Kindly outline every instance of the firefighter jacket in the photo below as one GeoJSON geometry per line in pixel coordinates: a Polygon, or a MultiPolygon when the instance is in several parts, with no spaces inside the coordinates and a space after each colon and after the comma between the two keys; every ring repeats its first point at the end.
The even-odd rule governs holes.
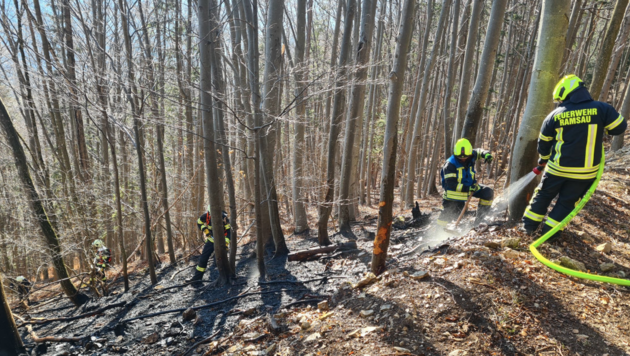
{"type": "Polygon", "coordinates": [[[470,189],[470,188],[476,184],[475,176],[476,172],[474,167],[477,159],[484,158],[484,159],[489,152],[479,149],[472,150],[472,158],[465,163],[462,163],[453,155],[447,160],[440,173],[441,177],[441,183],[444,190],[443,197],[445,200],[458,201],[467,201],[470,189]]]}
{"type": "MultiPolygon", "coordinates": [[[[209,212],[206,212],[198,219],[197,224],[199,229],[203,232],[206,237],[206,242],[214,243],[214,238],[213,238],[211,218],[209,212]]],[[[222,221],[224,225],[224,235],[226,236],[225,240],[227,246],[229,243],[228,232],[231,227],[229,221],[227,213],[224,210],[222,213],[222,221]]]]}
{"type": "Polygon", "coordinates": [[[99,268],[103,269],[107,268],[110,264],[112,259],[111,256],[111,250],[106,247],[102,247],[98,249],[96,256],[94,260],[94,265],[98,267],[99,268]]]}
{"type": "Polygon", "coordinates": [[[593,100],[586,88],[580,87],[570,94],[571,95],[544,119],[538,141],[538,151],[542,161],[548,161],[546,168],[547,173],[557,176],[574,179],[595,179],[601,162],[603,134],[618,135],[622,134],[627,128],[627,122],[612,106],[606,103],[593,100]]]}

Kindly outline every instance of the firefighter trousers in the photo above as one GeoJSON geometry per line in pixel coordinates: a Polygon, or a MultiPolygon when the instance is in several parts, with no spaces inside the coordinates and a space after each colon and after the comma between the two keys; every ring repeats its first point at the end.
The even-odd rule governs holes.
{"type": "Polygon", "coordinates": [[[523,218],[524,228],[529,231],[533,231],[537,229],[542,222],[553,199],[558,197],[556,204],[549,214],[545,222],[544,230],[548,231],[560,223],[575,207],[593,183],[594,179],[583,180],[567,178],[545,173],[540,183],[536,189],[528,207],[526,209],[523,218]]]}
{"type": "MultiPolygon", "coordinates": [[[[464,208],[466,201],[458,201],[443,199],[443,209],[436,223],[440,226],[445,226],[452,221],[458,218],[464,208]]],[[[481,221],[490,210],[494,196],[494,192],[492,188],[486,186],[480,185],[480,189],[473,194],[473,197],[480,198],[479,206],[477,212],[477,217],[476,222],[481,221]]]]}
{"type": "MultiPolygon", "coordinates": [[[[208,264],[209,259],[215,249],[214,243],[212,242],[206,241],[201,255],[200,255],[196,269],[201,273],[205,272],[208,264]]],[[[227,229],[225,237],[230,240],[231,233],[231,229],[227,229]]]]}

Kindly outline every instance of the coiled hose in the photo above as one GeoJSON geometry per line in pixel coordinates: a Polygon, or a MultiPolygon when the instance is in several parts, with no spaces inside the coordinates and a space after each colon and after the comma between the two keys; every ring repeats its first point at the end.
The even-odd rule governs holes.
{"type": "Polygon", "coordinates": [[[579,278],[626,286],[630,286],[630,280],[586,273],[567,268],[552,262],[539,253],[537,248],[558,231],[568,224],[581,210],[589,200],[595,191],[599,183],[604,170],[605,162],[605,156],[604,149],[602,146],[602,156],[600,166],[595,180],[587,192],[582,198],[573,211],[567,216],[557,225],[529,246],[531,252],[541,263],[561,273],[579,278]]]}

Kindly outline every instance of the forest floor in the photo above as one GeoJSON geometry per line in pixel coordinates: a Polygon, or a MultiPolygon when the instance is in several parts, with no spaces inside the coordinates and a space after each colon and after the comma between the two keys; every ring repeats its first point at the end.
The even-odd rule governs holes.
{"type": "MultiPolygon", "coordinates": [[[[80,337],[80,342],[34,344],[24,327],[20,330],[31,354],[62,355],[181,355],[188,349],[188,355],[466,355],[630,355],[630,288],[576,279],[556,272],[538,262],[527,249],[533,239],[502,223],[500,218],[488,227],[464,230],[461,237],[438,232],[434,222],[442,200],[437,196],[422,201],[422,213],[432,213],[430,225],[392,231],[387,272],[360,288],[353,284],[361,280],[368,282],[373,235],[376,228],[377,209],[362,210],[364,218],[353,225],[353,236],[335,234],[331,238],[336,244],[356,238],[358,250],[334,253],[310,262],[288,262],[286,258],[267,256],[268,277],[265,282],[259,282],[255,259],[249,257],[254,244],[245,244],[239,254],[237,279],[229,286],[196,288],[181,285],[192,272],[193,261],[185,267],[158,269],[158,284],[150,287],[148,272],[140,267],[131,276],[129,292],[124,293],[119,279],[112,286],[110,296],[92,301],[76,310],[64,298],[43,308],[34,305],[27,311],[15,310],[22,320],[74,316],[124,300],[125,306],[108,310],[96,316],[69,321],[53,321],[32,327],[39,336],[80,337]],[[200,308],[185,321],[181,311],[131,321],[127,319],[171,309],[197,307],[235,297],[217,305],[200,308]],[[190,349],[196,342],[208,341],[190,349]]],[[[630,153],[629,147],[608,158],[606,171],[597,191],[583,210],[569,225],[558,242],[543,245],[539,250],[550,259],[566,256],[582,262],[590,272],[620,277],[630,276],[630,153]],[[610,253],[600,252],[595,247],[607,242],[612,243],[610,253]],[[610,272],[600,271],[601,263],[612,263],[610,272]]],[[[304,234],[286,238],[292,252],[317,246],[317,236],[304,234]]],[[[211,281],[217,278],[216,269],[211,267],[211,281]]]]}

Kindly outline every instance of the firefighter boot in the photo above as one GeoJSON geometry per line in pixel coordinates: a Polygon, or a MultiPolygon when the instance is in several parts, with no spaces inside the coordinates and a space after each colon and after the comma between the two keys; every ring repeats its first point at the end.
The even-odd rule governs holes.
{"type": "Polygon", "coordinates": [[[490,211],[492,206],[488,205],[479,205],[478,209],[477,210],[477,215],[475,221],[474,220],[474,225],[478,225],[483,222],[486,217],[490,211]]]}
{"type": "Polygon", "coordinates": [[[186,283],[190,283],[195,287],[201,286],[201,281],[203,277],[204,273],[196,269],[194,275],[190,278],[185,280],[186,283]]]}

